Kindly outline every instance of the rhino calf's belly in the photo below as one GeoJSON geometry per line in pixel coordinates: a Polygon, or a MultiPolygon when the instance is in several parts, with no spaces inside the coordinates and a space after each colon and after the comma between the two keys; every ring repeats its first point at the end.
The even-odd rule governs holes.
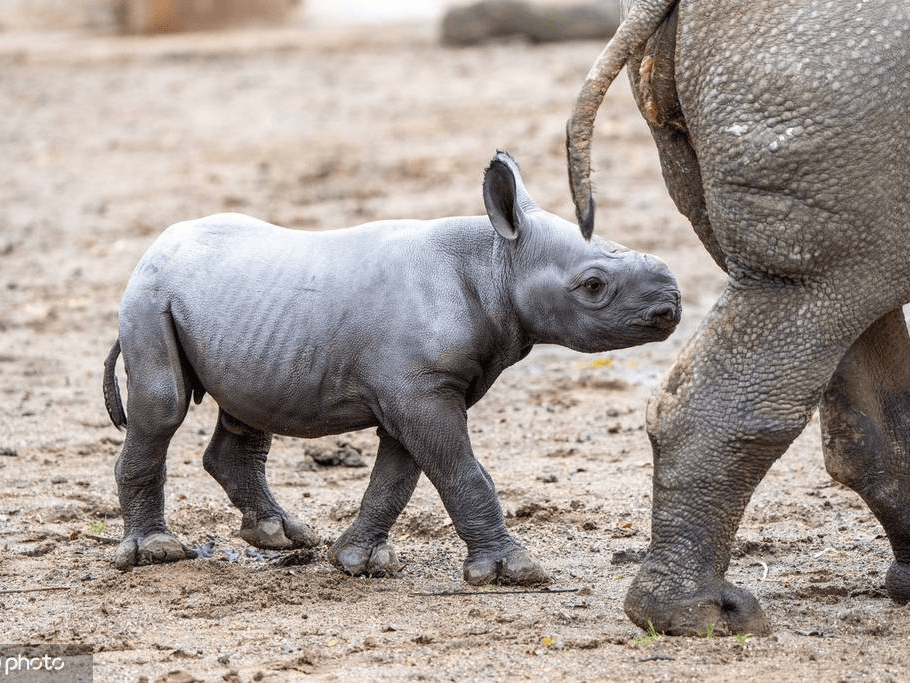
{"type": "Polygon", "coordinates": [[[369,405],[356,398],[347,401],[336,399],[329,403],[320,403],[312,399],[289,399],[277,402],[274,397],[251,396],[239,391],[229,395],[213,394],[213,398],[225,412],[246,425],[265,432],[287,436],[314,438],[379,426],[377,420],[369,405]]]}

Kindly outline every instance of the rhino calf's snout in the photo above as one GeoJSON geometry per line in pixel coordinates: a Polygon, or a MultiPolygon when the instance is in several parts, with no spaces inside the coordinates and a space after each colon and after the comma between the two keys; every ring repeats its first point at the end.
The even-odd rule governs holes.
{"type": "Polygon", "coordinates": [[[652,255],[632,252],[637,260],[636,267],[640,270],[639,289],[643,303],[640,312],[640,318],[643,324],[659,332],[664,337],[668,336],[676,327],[680,321],[682,312],[680,291],[676,279],[666,264],[660,259],[652,255]]]}
{"type": "Polygon", "coordinates": [[[672,331],[680,321],[681,317],[681,311],[680,298],[678,292],[674,295],[674,300],[658,304],[647,310],[644,315],[646,322],[658,328],[672,331]]]}

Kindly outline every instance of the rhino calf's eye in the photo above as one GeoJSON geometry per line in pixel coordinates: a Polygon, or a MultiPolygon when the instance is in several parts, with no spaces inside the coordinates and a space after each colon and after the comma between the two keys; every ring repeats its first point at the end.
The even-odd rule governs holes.
{"type": "Polygon", "coordinates": [[[604,286],[604,282],[596,278],[592,277],[584,281],[583,286],[589,294],[597,294],[602,290],[604,286]]]}

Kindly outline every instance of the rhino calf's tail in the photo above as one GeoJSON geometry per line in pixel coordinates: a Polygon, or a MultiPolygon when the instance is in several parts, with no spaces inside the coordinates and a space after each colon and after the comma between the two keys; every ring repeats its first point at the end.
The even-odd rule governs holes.
{"type": "Polygon", "coordinates": [[[103,392],[106,408],[111,420],[118,430],[124,431],[127,426],[127,418],[123,405],[115,372],[116,362],[121,352],[119,337],[111,349],[104,363],[103,384],[103,392]]]}
{"type": "Polygon", "coordinates": [[[633,0],[627,15],[592,67],[576,100],[571,117],[567,124],[567,150],[570,189],[579,226],[585,239],[590,239],[594,225],[594,203],[590,181],[591,169],[590,148],[596,114],[610,85],[626,63],[631,53],[648,39],[658,28],[677,0],[633,0]]]}

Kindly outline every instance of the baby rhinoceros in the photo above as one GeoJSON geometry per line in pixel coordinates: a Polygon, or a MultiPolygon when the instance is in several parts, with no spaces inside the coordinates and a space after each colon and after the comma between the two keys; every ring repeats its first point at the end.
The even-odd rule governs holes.
{"type": "Polygon", "coordinates": [[[379,451],[356,521],[329,548],[329,560],[349,574],[387,575],[401,568],[387,542],[389,530],[409,500],[422,471],[434,485],[468,551],[462,574],[467,582],[532,584],[548,580],[542,567],[507,531],[491,477],[473,455],[467,425],[467,409],[480,399],[504,369],[522,359],[536,342],[558,344],[584,352],[597,352],[666,339],[680,320],[680,297],[674,277],[660,260],[596,238],[586,242],[576,226],[537,207],[524,188],[516,163],[505,153],[497,153],[485,173],[482,192],[488,216],[374,222],[347,229],[313,232],[284,229],[242,215],[224,214],[172,225],[149,249],[132,273],[120,306],[119,338],[105,363],[104,395],[112,421],[127,434],[115,469],[125,533],[113,556],[117,567],[174,561],[193,555],[164,525],[165,453],[191,402],[209,393],[221,408],[203,463],[242,514],[241,537],[258,548],[286,549],[316,545],[314,530],[278,505],[266,482],[265,466],[272,434],[317,437],[377,426],[379,451]],[[121,351],[127,375],[127,414],[123,409],[113,368],[121,351]]]}

